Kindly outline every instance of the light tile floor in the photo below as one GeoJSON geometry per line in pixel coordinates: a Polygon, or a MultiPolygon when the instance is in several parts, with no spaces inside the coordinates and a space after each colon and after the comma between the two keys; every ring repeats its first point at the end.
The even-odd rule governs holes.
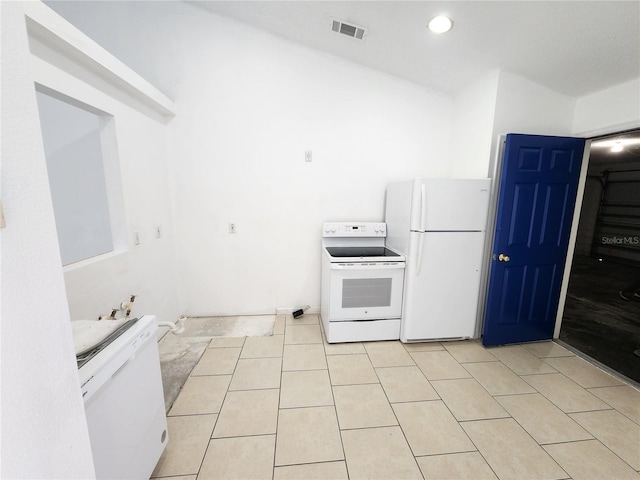
{"type": "Polygon", "coordinates": [[[233,341],[213,339],[168,414],[170,441],[154,472],[154,478],[170,477],[174,480],[237,479],[497,479],[640,479],[640,392],[552,342],[486,349],[477,341],[405,344],[396,341],[329,345],[324,341],[318,316],[308,314],[298,319],[278,315],[273,337],[244,337],[233,341]]]}

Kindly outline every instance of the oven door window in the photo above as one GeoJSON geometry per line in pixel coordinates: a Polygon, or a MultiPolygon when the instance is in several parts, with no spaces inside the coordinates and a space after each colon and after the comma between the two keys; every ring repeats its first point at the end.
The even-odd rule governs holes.
{"type": "Polygon", "coordinates": [[[391,298],[393,279],[389,277],[385,278],[367,278],[343,279],[342,286],[342,308],[390,307],[391,303],[391,298]]]}
{"type": "Polygon", "coordinates": [[[331,268],[329,317],[331,321],[366,320],[400,318],[402,311],[402,300],[404,277],[404,263],[399,263],[399,268],[377,268],[371,265],[347,267],[335,267],[331,268]]]}

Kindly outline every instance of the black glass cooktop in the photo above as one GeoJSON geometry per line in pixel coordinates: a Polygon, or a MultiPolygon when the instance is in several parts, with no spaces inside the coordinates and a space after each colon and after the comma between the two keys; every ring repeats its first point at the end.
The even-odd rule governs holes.
{"type": "Polygon", "coordinates": [[[375,247],[360,247],[356,246],[354,247],[326,247],[329,254],[335,258],[358,257],[400,257],[400,255],[393,251],[383,246],[375,247]]]}

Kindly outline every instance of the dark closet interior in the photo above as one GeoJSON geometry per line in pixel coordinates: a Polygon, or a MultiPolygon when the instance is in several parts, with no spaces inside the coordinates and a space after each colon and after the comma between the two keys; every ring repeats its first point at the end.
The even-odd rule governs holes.
{"type": "Polygon", "coordinates": [[[640,384],[640,130],[593,140],[586,185],[560,335],[560,340],[609,368],[640,384]]]}

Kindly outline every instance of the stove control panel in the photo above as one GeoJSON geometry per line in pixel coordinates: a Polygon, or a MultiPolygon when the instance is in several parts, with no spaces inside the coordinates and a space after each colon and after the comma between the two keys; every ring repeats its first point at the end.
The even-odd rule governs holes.
{"type": "Polygon", "coordinates": [[[386,224],[382,222],[329,222],[323,224],[323,237],[386,237],[386,224]]]}

